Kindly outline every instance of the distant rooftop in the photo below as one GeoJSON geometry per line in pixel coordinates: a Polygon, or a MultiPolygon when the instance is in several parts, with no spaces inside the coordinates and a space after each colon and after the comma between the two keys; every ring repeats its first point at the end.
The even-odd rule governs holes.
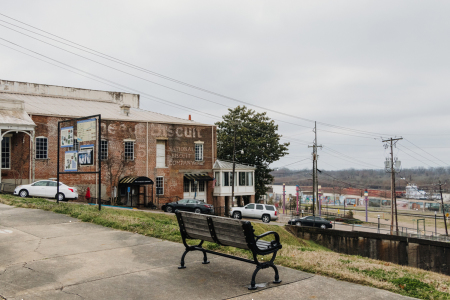
{"type": "MultiPolygon", "coordinates": [[[[220,160],[216,160],[215,165],[214,163],[213,169],[232,170],[233,168],[233,163],[231,162],[224,161],[220,160]]],[[[235,169],[244,170],[255,170],[256,168],[252,166],[235,163],[235,169]]]]}
{"type": "Polygon", "coordinates": [[[115,120],[139,122],[150,122],[171,124],[198,125],[212,126],[210,125],[140,109],[140,98],[138,94],[102,91],[29,83],[12,81],[0,80],[0,105],[9,101],[23,101],[26,113],[33,115],[55,116],[72,118],[81,117],[88,115],[101,114],[103,119],[108,120],[115,120]],[[129,114],[123,113],[122,106],[129,106],[129,114]]]}

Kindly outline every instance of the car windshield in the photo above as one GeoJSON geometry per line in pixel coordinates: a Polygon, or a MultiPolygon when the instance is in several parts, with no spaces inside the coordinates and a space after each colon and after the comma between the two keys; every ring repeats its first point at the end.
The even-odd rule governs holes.
{"type": "Polygon", "coordinates": [[[183,200],[179,200],[178,203],[180,204],[184,204],[188,203],[189,200],[187,199],[181,199],[183,200]]]}
{"type": "Polygon", "coordinates": [[[255,204],[247,204],[249,205],[245,206],[245,209],[254,209],[255,208],[255,204]]]}
{"type": "Polygon", "coordinates": [[[37,182],[36,182],[33,184],[31,185],[36,186],[47,186],[48,181],[39,181],[37,182]]]}

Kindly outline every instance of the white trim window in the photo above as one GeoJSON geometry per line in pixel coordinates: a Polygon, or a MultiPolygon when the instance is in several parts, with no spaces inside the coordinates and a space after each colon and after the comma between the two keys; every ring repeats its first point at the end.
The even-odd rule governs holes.
{"type": "Polygon", "coordinates": [[[1,143],[1,169],[10,169],[11,165],[11,138],[9,137],[3,137],[3,139],[1,143]]]}
{"type": "Polygon", "coordinates": [[[166,141],[162,140],[158,140],[156,144],[156,167],[159,168],[165,168],[166,166],[166,157],[165,153],[166,149],[166,141]]]}
{"type": "Polygon", "coordinates": [[[203,150],[204,142],[198,141],[199,142],[195,142],[195,161],[203,161],[203,150]]]}
{"type": "Polygon", "coordinates": [[[134,141],[124,141],[124,156],[125,160],[134,160],[134,141]]]}
{"type": "Polygon", "coordinates": [[[156,195],[163,195],[164,193],[164,177],[162,176],[157,176],[156,179],[156,195]]]}
{"type": "Polygon", "coordinates": [[[199,190],[197,191],[201,192],[205,192],[205,181],[200,181],[198,182],[199,190]]]}
{"type": "Polygon", "coordinates": [[[107,160],[108,158],[108,140],[101,140],[100,148],[101,152],[101,160],[107,160]]]}
{"type": "Polygon", "coordinates": [[[36,137],[36,151],[35,158],[38,159],[48,159],[48,141],[47,137],[36,137]]]}

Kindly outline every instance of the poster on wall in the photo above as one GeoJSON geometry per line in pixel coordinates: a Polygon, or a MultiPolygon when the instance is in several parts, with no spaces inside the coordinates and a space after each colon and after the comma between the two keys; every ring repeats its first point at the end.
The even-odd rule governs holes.
{"type": "Polygon", "coordinates": [[[96,140],[96,126],[97,120],[95,119],[88,119],[86,120],[78,121],[77,124],[77,141],[79,142],[96,140]]]}
{"type": "Polygon", "coordinates": [[[67,127],[61,128],[61,147],[72,147],[73,145],[73,126],[69,127],[67,127]]]}
{"type": "Polygon", "coordinates": [[[78,163],[80,166],[89,165],[93,165],[94,163],[94,145],[82,145],[81,147],[80,145],[80,150],[78,153],[78,163]]]}
{"type": "Polygon", "coordinates": [[[67,151],[65,152],[64,161],[64,170],[67,171],[77,171],[77,151],[67,151]]]}

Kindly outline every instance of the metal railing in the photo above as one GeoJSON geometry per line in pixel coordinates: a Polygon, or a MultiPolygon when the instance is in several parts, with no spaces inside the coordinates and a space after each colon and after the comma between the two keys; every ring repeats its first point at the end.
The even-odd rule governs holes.
{"type": "MultiPolygon", "coordinates": [[[[327,214],[322,212],[322,217],[334,222],[333,228],[338,230],[337,226],[346,229],[344,230],[354,231],[371,232],[375,233],[392,235],[429,240],[446,242],[450,242],[450,237],[442,234],[439,234],[433,231],[422,230],[418,228],[412,228],[399,226],[397,231],[395,225],[371,222],[364,222],[358,219],[351,218],[347,215],[334,213],[329,213],[327,214]]],[[[312,212],[304,212],[297,215],[295,211],[290,213],[291,218],[297,217],[312,216],[312,212]]]]}

